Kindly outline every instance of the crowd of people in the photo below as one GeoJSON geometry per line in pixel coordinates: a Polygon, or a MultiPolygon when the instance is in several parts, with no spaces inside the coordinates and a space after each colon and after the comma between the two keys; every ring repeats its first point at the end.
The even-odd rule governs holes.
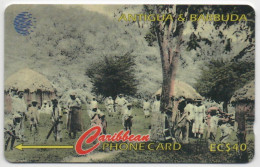
{"type": "MultiPolygon", "coordinates": [[[[46,140],[53,134],[55,141],[59,141],[62,142],[62,127],[63,121],[62,117],[65,116],[66,124],[66,128],[68,132],[70,138],[75,139],[77,136],[77,132],[81,131],[83,130],[82,111],[82,101],[78,98],[74,92],[70,93],[70,97],[66,103],[60,103],[58,98],[53,98],[49,101],[44,100],[42,103],[42,106],[39,106],[36,99],[32,99],[30,104],[26,105],[23,92],[15,90],[10,91],[10,95],[12,102],[12,110],[10,114],[5,115],[4,138],[5,136],[5,150],[7,150],[9,143],[11,151],[13,149],[14,143],[17,139],[22,142],[26,141],[28,136],[26,137],[24,132],[26,128],[25,125],[25,121],[29,121],[29,128],[30,134],[34,142],[38,141],[37,140],[38,128],[41,114],[47,114],[51,116],[52,126],[46,138],[46,140]]],[[[122,124],[126,129],[131,131],[132,121],[132,104],[125,99],[122,94],[119,94],[115,101],[109,96],[105,102],[106,109],[109,116],[114,117],[122,117],[122,124]]],[[[94,96],[93,99],[87,103],[88,108],[87,112],[90,119],[90,126],[95,126],[97,125],[102,127],[102,133],[106,135],[107,123],[104,112],[98,108],[98,102],[94,96]]]]}
{"type": "MultiPolygon", "coordinates": [[[[25,127],[25,121],[29,121],[29,130],[34,142],[37,140],[37,136],[41,113],[50,115],[52,126],[46,138],[46,141],[52,133],[56,142],[57,141],[62,142],[62,127],[63,121],[62,117],[66,116],[66,128],[71,139],[77,138],[77,132],[84,130],[83,129],[82,114],[82,102],[76,95],[76,93],[70,93],[70,97],[66,103],[60,103],[58,98],[53,98],[49,101],[44,100],[42,106],[36,105],[39,103],[34,99],[31,100],[31,104],[26,105],[22,91],[12,90],[10,95],[12,99],[12,113],[5,117],[5,150],[7,150],[10,142],[10,148],[12,151],[15,140],[18,139],[22,142],[26,141],[26,136],[24,135],[25,127]]],[[[183,143],[188,143],[190,137],[201,138],[207,132],[206,137],[209,142],[216,142],[216,136],[219,127],[222,136],[218,140],[223,143],[228,142],[231,133],[234,128],[234,122],[231,115],[222,111],[219,107],[213,106],[206,106],[202,103],[202,99],[197,99],[195,100],[182,98],[176,99],[172,98],[172,103],[164,113],[166,122],[165,127],[165,138],[174,140],[183,143]]],[[[130,134],[133,122],[132,103],[128,102],[123,94],[119,94],[114,101],[111,96],[106,98],[104,101],[106,111],[101,111],[97,100],[94,96],[88,103],[87,112],[90,119],[90,126],[101,126],[103,135],[107,133],[107,123],[105,115],[117,119],[121,118],[123,127],[126,130],[130,130],[130,134]]],[[[153,99],[145,98],[142,101],[143,114],[145,119],[152,117],[155,112],[160,113],[160,104],[161,98],[159,93],[153,99]]]]}
{"type": "MultiPolygon", "coordinates": [[[[226,143],[230,141],[230,136],[232,132],[236,130],[235,125],[234,116],[235,115],[223,112],[221,108],[215,103],[205,105],[203,99],[186,99],[183,97],[176,99],[172,98],[172,102],[168,108],[166,112],[164,112],[166,121],[164,130],[166,139],[169,139],[183,143],[189,143],[189,138],[199,138],[199,139],[203,137],[207,139],[209,143],[217,142],[226,143]],[[220,132],[220,137],[217,141],[216,137],[219,128],[220,132]]],[[[160,112],[160,94],[157,94],[152,102],[150,102],[146,99],[144,100],[143,105],[143,110],[146,119],[150,115],[150,111],[153,112],[160,112]]]]}

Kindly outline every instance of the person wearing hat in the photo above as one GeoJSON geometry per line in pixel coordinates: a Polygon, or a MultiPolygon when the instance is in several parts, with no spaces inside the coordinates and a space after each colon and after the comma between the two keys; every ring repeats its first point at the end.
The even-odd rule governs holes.
{"type": "Polygon", "coordinates": [[[206,110],[205,106],[201,103],[202,101],[202,99],[198,99],[196,100],[197,104],[194,109],[194,120],[193,129],[194,137],[196,137],[201,138],[204,132],[205,126],[206,114],[206,110]]]}
{"type": "Polygon", "coordinates": [[[145,98],[144,102],[143,103],[143,111],[146,119],[147,118],[150,116],[150,109],[151,105],[149,101],[148,102],[148,98],[145,98]]]}
{"type": "Polygon", "coordinates": [[[116,112],[118,115],[123,114],[125,106],[128,102],[123,96],[122,94],[118,94],[120,95],[116,98],[115,102],[116,108],[116,112]]]}
{"type": "Polygon", "coordinates": [[[159,113],[160,111],[160,94],[156,94],[155,100],[152,105],[152,112],[159,113]]]}
{"type": "Polygon", "coordinates": [[[181,110],[183,111],[179,111],[176,116],[176,125],[174,126],[175,130],[174,129],[175,135],[175,139],[176,137],[177,142],[184,143],[188,143],[189,141],[188,132],[189,134],[189,122],[190,124],[189,116],[189,112],[188,114],[187,110],[181,110]]]}
{"type": "Polygon", "coordinates": [[[132,115],[132,105],[133,104],[129,103],[125,106],[127,106],[124,111],[122,119],[122,123],[126,130],[130,130],[131,132],[132,120],[133,116],[132,115]]]}
{"type": "Polygon", "coordinates": [[[54,138],[56,142],[58,139],[61,143],[62,141],[62,133],[61,135],[62,126],[61,128],[62,120],[61,122],[62,114],[61,109],[58,104],[58,100],[55,98],[53,99],[52,100],[52,120],[54,127],[54,131],[53,129],[54,134],[54,138]]]}
{"type": "Polygon", "coordinates": [[[106,101],[105,106],[106,104],[106,108],[108,112],[109,116],[113,116],[114,110],[114,101],[110,95],[106,101]]]}
{"type": "Polygon", "coordinates": [[[35,140],[35,135],[38,131],[38,127],[37,126],[39,122],[39,113],[37,105],[38,102],[36,100],[32,100],[32,104],[30,108],[29,106],[28,113],[28,118],[30,122],[30,131],[34,138],[34,142],[35,140]]]}
{"type": "Polygon", "coordinates": [[[10,141],[11,141],[10,150],[13,150],[13,146],[16,138],[17,138],[15,132],[14,124],[12,120],[13,119],[5,118],[4,127],[4,131],[5,147],[5,151],[7,151],[8,146],[10,141]]]}
{"type": "Polygon", "coordinates": [[[78,97],[77,99],[76,97],[76,93],[72,92],[70,95],[70,98],[67,103],[69,112],[67,124],[67,128],[69,132],[69,137],[76,138],[76,135],[77,131],[82,131],[82,121],[81,106],[81,102],[78,97]],[[71,135],[72,133],[73,135],[73,136],[71,135]]]}

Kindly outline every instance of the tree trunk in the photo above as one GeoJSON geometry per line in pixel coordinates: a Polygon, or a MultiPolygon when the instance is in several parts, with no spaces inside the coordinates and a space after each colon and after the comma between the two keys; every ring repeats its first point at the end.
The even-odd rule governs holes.
{"type": "Polygon", "coordinates": [[[167,108],[171,107],[171,97],[173,96],[174,92],[174,83],[178,64],[178,60],[180,56],[180,47],[182,40],[183,27],[179,29],[179,34],[177,38],[177,42],[175,44],[175,49],[173,53],[173,50],[174,44],[171,43],[173,39],[160,37],[160,33],[158,31],[157,34],[158,42],[160,50],[161,60],[162,64],[163,80],[162,87],[161,100],[161,104],[160,108],[161,112],[166,112],[167,108]]]}
{"type": "Polygon", "coordinates": [[[228,113],[228,101],[224,101],[223,104],[223,112],[228,113]]]}
{"type": "MultiPolygon", "coordinates": [[[[183,23],[177,21],[176,17],[175,20],[171,20],[168,22],[159,21],[155,23],[156,35],[160,51],[161,60],[162,66],[163,79],[161,97],[160,109],[161,113],[165,113],[168,109],[172,109],[171,98],[173,96],[174,88],[174,84],[178,62],[180,54],[180,47],[182,42],[183,28],[184,30],[183,23]],[[176,41],[173,41],[175,37],[176,41]]],[[[170,127],[165,127],[166,121],[164,114],[158,114],[153,116],[155,120],[159,126],[152,126],[151,130],[155,133],[150,137],[156,140],[161,140],[161,136],[167,137],[164,130],[170,127]]],[[[173,5],[171,8],[168,8],[167,13],[171,13],[176,16],[176,6],[173,5]]],[[[160,8],[156,6],[157,14],[162,12],[160,8]]]]}

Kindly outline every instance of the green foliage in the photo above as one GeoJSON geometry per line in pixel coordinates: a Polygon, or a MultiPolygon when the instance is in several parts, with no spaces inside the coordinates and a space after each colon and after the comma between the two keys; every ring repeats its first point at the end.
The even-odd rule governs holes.
{"type": "Polygon", "coordinates": [[[202,95],[208,98],[210,98],[216,101],[217,102],[228,102],[236,90],[244,86],[245,84],[254,79],[254,74],[255,70],[254,63],[252,62],[226,62],[222,60],[212,60],[212,61],[207,64],[206,63],[206,68],[202,69],[202,73],[201,75],[197,80],[195,87],[199,92],[202,95]]]}
{"type": "Polygon", "coordinates": [[[135,68],[135,63],[134,56],[132,56],[129,52],[122,56],[105,56],[103,60],[95,63],[93,64],[87,69],[86,74],[91,80],[93,84],[93,92],[99,95],[100,94],[106,97],[110,96],[115,97],[120,93],[122,93],[128,95],[133,95],[135,94],[137,90],[136,85],[137,87],[137,82],[135,79],[135,71],[134,66],[135,68]]]}
{"type": "Polygon", "coordinates": [[[197,46],[199,48],[201,48],[199,44],[198,43],[198,38],[197,37],[193,32],[190,36],[190,41],[187,42],[187,46],[188,44],[187,49],[189,51],[193,49],[196,50],[197,46]]]}
{"type": "Polygon", "coordinates": [[[231,39],[229,39],[228,38],[227,43],[225,47],[225,51],[227,52],[230,52],[232,48],[231,47],[231,39]]]}
{"type": "Polygon", "coordinates": [[[157,39],[156,37],[155,28],[151,26],[150,29],[150,31],[148,31],[144,38],[145,38],[146,42],[147,40],[148,46],[154,46],[154,41],[158,40],[157,39]]]}

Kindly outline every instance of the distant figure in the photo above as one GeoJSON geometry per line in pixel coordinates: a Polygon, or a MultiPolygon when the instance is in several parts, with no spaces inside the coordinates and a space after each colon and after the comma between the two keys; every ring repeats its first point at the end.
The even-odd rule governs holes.
{"type": "Polygon", "coordinates": [[[98,108],[98,102],[97,102],[95,97],[93,97],[92,101],[90,103],[90,110],[92,110],[94,108],[98,108]]]}
{"type": "Polygon", "coordinates": [[[154,112],[159,113],[160,111],[160,94],[158,94],[157,93],[156,98],[152,105],[152,112],[154,112]]]}
{"type": "Polygon", "coordinates": [[[114,102],[111,96],[109,96],[105,103],[106,107],[106,109],[108,112],[109,116],[113,116],[114,110],[114,102]]]}
{"type": "Polygon", "coordinates": [[[194,136],[195,137],[201,138],[204,132],[205,125],[205,121],[206,113],[205,115],[206,110],[205,106],[201,104],[202,99],[198,99],[197,102],[197,106],[195,106],[194,119],[195,117],[194,122],[193,130],[194,136]]]}
{"type": "Polygon", "coordinates": [[[18,99],[16,99],[17,105],[18,106],[19,106],[17,110],[19,114],[20,113],[24,115],[27,111],[27,107],[24,99],[24,95],[23,92],[20,91],[18,94],[18,99]]]}
{"type": "Polygon", "coordinates": [[[126,107],[123,113],[122,121],[123,125],[125,128],[125,130],[130,130],[130,134],[131,134],[132,120],[133,116],[132,115],[132,105],[133,104],[129,103],[127,105],[127,109],[126,107]]]}
{"type": "Polygon", "coordinates": [[[10,141],[11,141],[10,148],[10,150],[13,150],[13,146],[16,138],[17,138],[15,132],[15,130],[13,122],[11,119],[5,119],[4,130],[5,147],[5,151],[7,151],[8,146],[10,141]]]}
{"type": "Polygon", "coordinates": [[[32,105],[33,106],[29,107],[28,112],[28,118],[30,122],[30,130],[32,137],[33,135],[34,143],[36,139],[36,137],[35,139],[37,133],[38,133],[39,115],[39,110],[38,112],[37,102],[36,100],[32,100],[32,105]]]}
{"type": "Polygon", "coordinates": [[[116,98],[115,102],[116,106],[116,113],[119,115],[123,114],[123,113],[125,106],[128,102],[123,96],[122,94],[118,94],[120,95],[116,98]]]}
{"type": "Polygon", "coordinates": [[[38,126],[40,118],[39,113],[39,111],[37,105],[38,102],[36,100],[32,100],[32,104],[31,105],[28,109],[28,117],[30,122],[30,126],[31,128],[36,127],[37,130],[37,124],[38,126]]]}
{"type": "Polygon", "coordinates": [[[21,106],[19,108],[18,107],[16,112],[19,116],[20,114],[19,127],[19,137],[21,141],[24,141],[24,127],[25,127],[24,123],[26,118],[27,108],[26,104],[24,100],[23,95],[24,95],[23,92],[20,91],[18,94],[18,97],[20,98],[16,99],[17,105],[17,106],[21,106]]]}
{"type": "Polygon", "coordinates": [[[40,111],[41,113],[50,114],[51,116],[52,112],[52,108],[50,104],[47,104],[49,103],[45,100],[44,100],[40,111]]]}
{"type": "Polygon", "coordinates": [[[60,140],[58,141],[62,142],[62,136],[61,131],[62,129],[61,125],[62,127],[62,120],[61,122],[62,114],[61,109],[58,104],[58,101],[55,97],[52,101],[52,120],[54,128],[53,133],[54,131],[54,137],[55,141],[60,140]]]}
{"type": "Polygon", "coordinates": [[[221,136],[219,139],[220,142],[224,144],[226,144],[230,142],[230,137],[233,130],[234,132],[234,119],[231,119],[231,117],[232,115],[225,113],[223,113],[222,116],[223,117],[219,119],[219,124],[220,128],[221,136]]]}
{"type": "Polygon", "coordinates": [[[91,120],[92,119],[94,119],[92,118],[96,115],[103,115],[104,113],[100,111],[97,107],[95,107],[91,110],[88,110],[88,114],[91,120]]]}
{"type": "Polygon", "coordinates": [[[16,113],[14,113],[13,116],[13,129],[14,127],[15,134],[17,137],[18,138],[23,142],[24,140],[24,128],[23,119],[23,115],[16,113]]]}
{"type": "Polygon", "coordinates": [[[76,138],[76,135],[77,131],[82,131],[82,122],[81,105],[81,101],[77,98],[75,93],[71,93],[70,96],[70,98],[67,103],[68,109],[69,110],[68,121],[67,128],[69,132],[69,137],[72,138],[76,138]],[[73,136],[70,134],[73,133],[73,136]]]}
{"type": "Polygon", "coordinates": [[[95,126],[99,126],[102,127],[102,133],[105,134],[106,134],[107,123],[105,119],[105,114],[95,107],[96,108],[94,108],[91,110],[89,110],[89,116],[91,120],[91,127],[95,126]]]}
{"type": "Polygon", "coordinates": [[[187,113],[187,118],[189,121],[188,126],[189,126],[188,130],[187,137],[193,137],[192,129],[195,117],[194,114],[195,110],[194,112],[195,109],[193,103],[192,105],[193,101],[190,99],[185,100],[187,101],[187,104],[184,109],[184,112],[187,113]]]}
{"type": "Polygon", "coordinates": [[[207,125],[208,130],[206,131],[208,131],[207,138],[210,143],[215,142],[216,140],[217,131],[218,129],[219,115],[221,112],[221,110],[217,107],[209,107],[209,109],[207,111],[207,121],[208,127],[207,125]]]}
{"type": "Polygon", "coordinates": [[[17,89],[12,89],[11,92],[12,106],[12,114],[17,113],[19,110],[20,112],[20,106],[21,108],[20,104],[20,100],[21,101],[19,98],[18,94],[17,93],[17,89]]]}
{"type": "Polygon", "coordinates": [[[150,109],[151,105],[149,101],[148,102],[148,98],[145,98],[145,101],[143,103],[143,111],[146,119],[147,118],[150,116],[150,109]]]}
{"type": "MultiPolygon", "coordinates": [[[[179,109],[176,116],[175,134],[175,139],[176,137],[177,142],[183,143],[187,143],[189,142],[188,138],[189,126],[190,119],[189,114],[189,110],[185,110],[184,106],[180,108],[179,109]]],[[[185,104],[185,101],[183,101],[178,104],[182,105],[180,104],[185,104]]]]}

